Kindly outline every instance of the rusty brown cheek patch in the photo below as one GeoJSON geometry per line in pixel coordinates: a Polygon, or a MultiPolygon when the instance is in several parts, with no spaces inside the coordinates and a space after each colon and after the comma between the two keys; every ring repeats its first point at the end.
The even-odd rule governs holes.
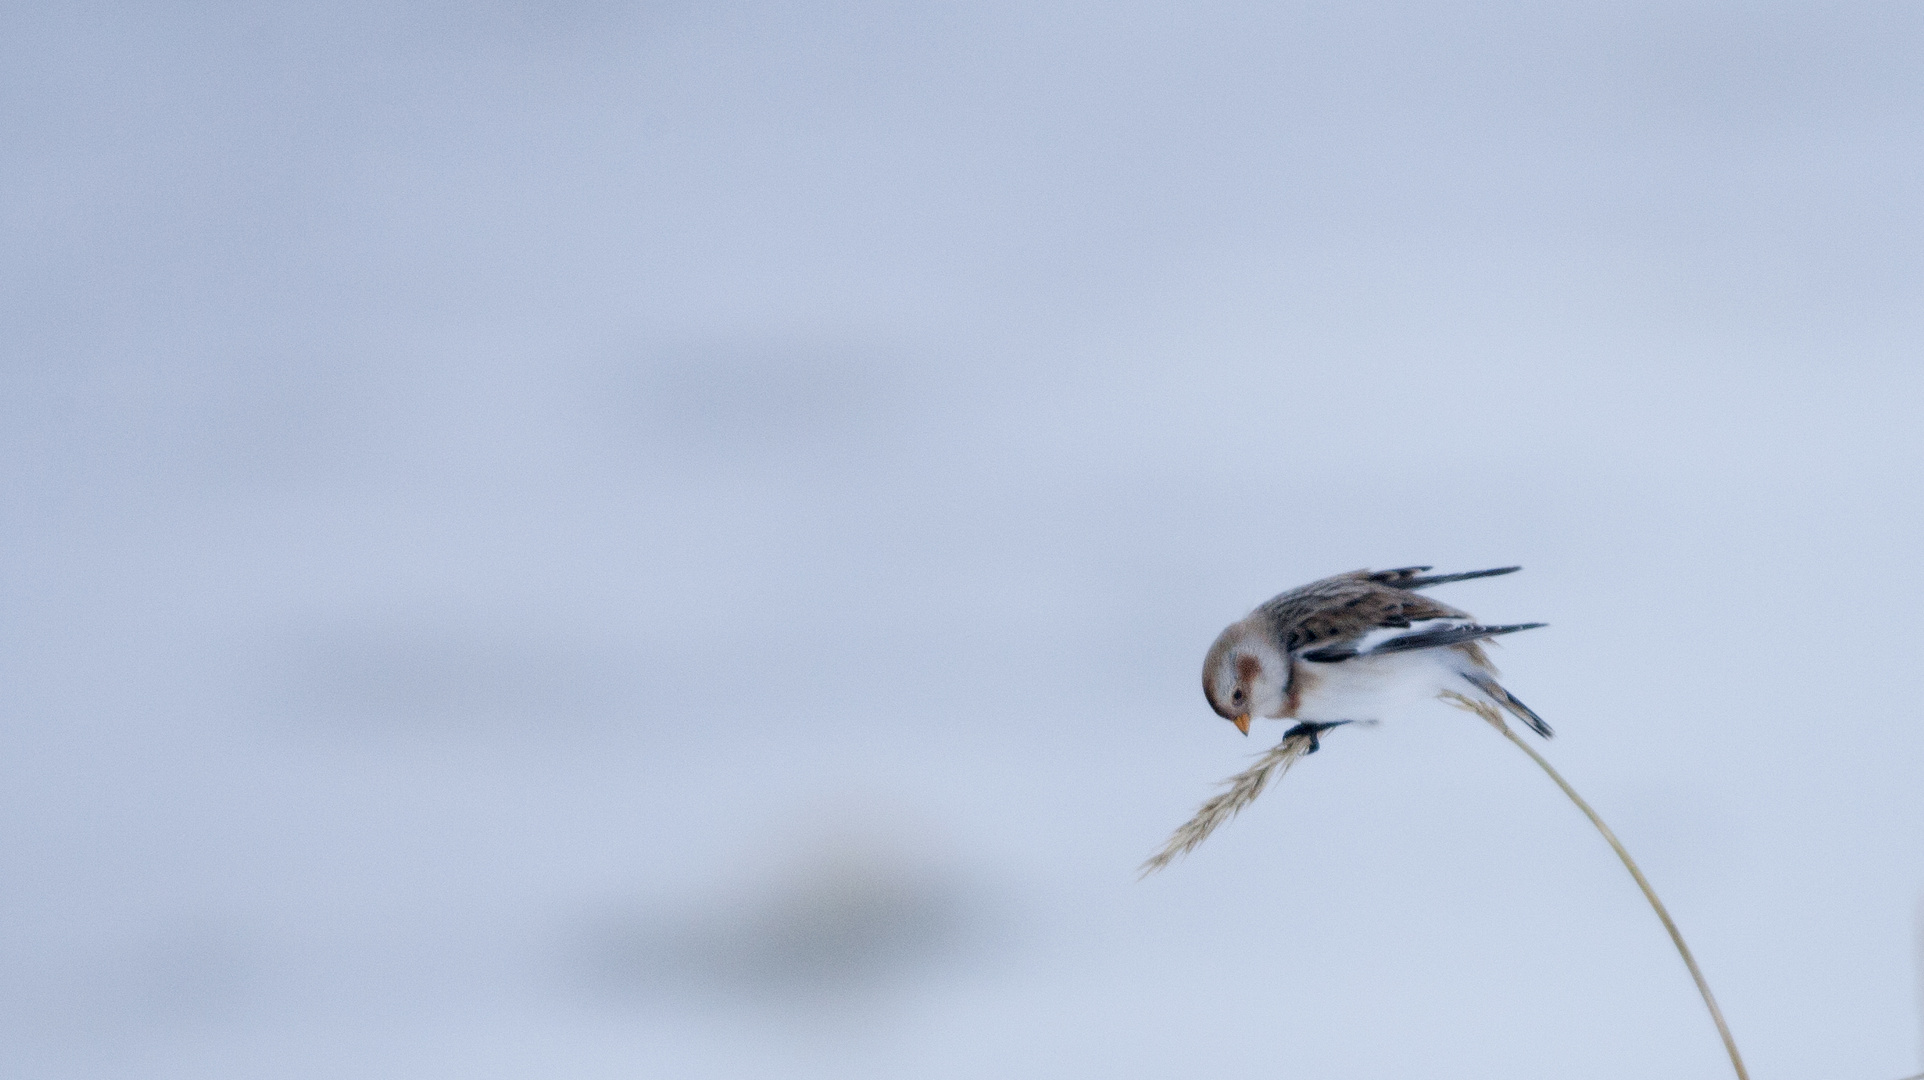
{"type": "Polygon", "coordinates": [[[1260,660],[1247,654],[1238,656],[1236,663],[1236,667],[1239,683],[1246,688],[1252,686],[1261,669],[1260,660]]]}

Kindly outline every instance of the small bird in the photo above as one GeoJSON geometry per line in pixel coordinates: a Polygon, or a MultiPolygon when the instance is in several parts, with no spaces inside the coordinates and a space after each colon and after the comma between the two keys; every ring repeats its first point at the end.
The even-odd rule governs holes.
{"type": "Polygon", "coordinates": [[[1322,579],[1276,596],[1224,630],[1205,656],[1203,687],[1211,708],[1247,736],[1252,716],[1299,720],[1287,735],[1307,734],[1314,753],[1320,732],[1354,721],[1373,721],[1400,706],[1446,691],[1471,692],[1505,709],[1545,739],[1552,729],[1533,711],[1497,682],[1497,672],[1479,644],[1482,640],[1547,624],[1482,625],[1465,612],[1418,594],[1418,590],[1449,582],[1509,574],[1521,568],[1516,566],[1453,574],[1427,575],[1429,566],[1373,571],[1363,570],[1322,579]]]}

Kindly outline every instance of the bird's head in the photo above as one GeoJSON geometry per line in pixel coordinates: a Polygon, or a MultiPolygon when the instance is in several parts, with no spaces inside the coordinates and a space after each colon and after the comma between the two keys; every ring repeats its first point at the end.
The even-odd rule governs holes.
{"type": "Polygon", "coordinates": [[[1203,686],[1208,703],[1218,715],[1230,720],[1247,736],[1252,716],[1279,716],[1283,713],[1288,664],[1281,651],[1253,617],[1232,625],[1219,636],[1206,656],[1203,672],[1203,686]]]}

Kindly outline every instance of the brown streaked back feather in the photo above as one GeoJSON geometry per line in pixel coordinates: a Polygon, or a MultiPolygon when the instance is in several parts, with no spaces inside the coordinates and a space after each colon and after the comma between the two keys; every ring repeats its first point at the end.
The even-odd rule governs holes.
{"type": "Polygon", "coordinates": [[[1279,595],[1259,606],[1256,612],[1267,621],[1272,634],[1290,654],[1322,645],[1350,640],[1380,628],[1409,626],[1414,621],[1443,618],[1470,619],[1467,613],[1402,588],[1376,581],[1370,571],[1359,571],[1323,579],[1279,595]]]}

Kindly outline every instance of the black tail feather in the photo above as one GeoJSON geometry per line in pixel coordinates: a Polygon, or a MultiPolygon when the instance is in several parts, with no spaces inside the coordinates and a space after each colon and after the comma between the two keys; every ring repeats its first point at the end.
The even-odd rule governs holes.
{"type": "Polygon", "coordinates": [[[1495,679],[1483,674],[1466,672],[1463,677],[1488,695],[1542,737],[1547,739],[1553,737],[1553,730],[1538,714],[1500,684],[1495,679]]]}

